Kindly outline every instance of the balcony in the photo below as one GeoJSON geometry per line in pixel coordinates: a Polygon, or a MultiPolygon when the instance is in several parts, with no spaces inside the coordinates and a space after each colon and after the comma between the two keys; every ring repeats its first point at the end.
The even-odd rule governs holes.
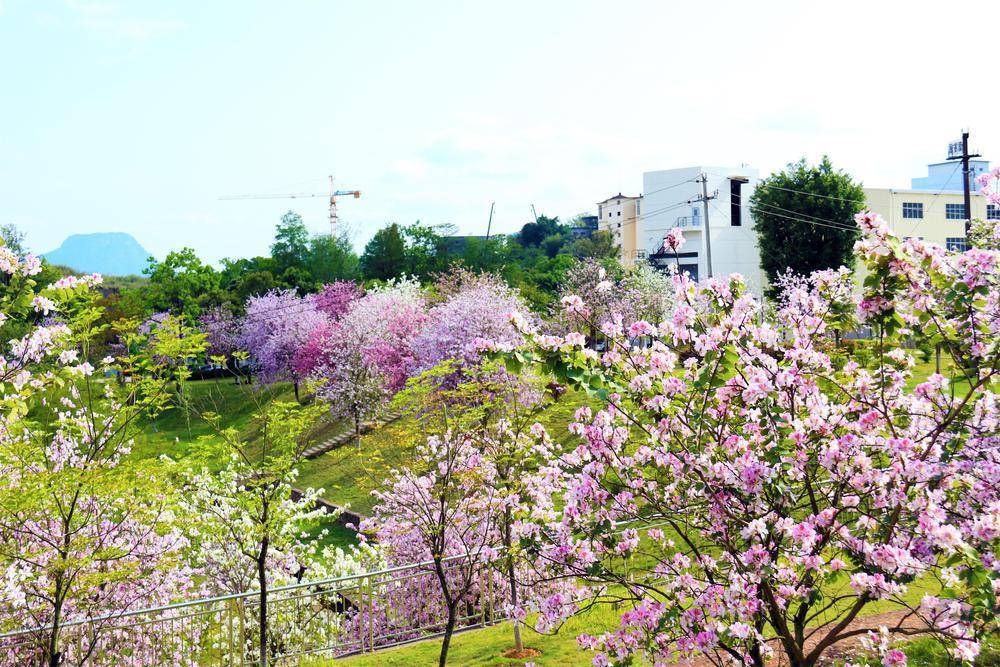
{"type": "Polygon", "coordinates": [[[702,226],[702,216],[683,216],[676,219],[675,226],[678,227],[688,229],[700,229],[702,226]]]}

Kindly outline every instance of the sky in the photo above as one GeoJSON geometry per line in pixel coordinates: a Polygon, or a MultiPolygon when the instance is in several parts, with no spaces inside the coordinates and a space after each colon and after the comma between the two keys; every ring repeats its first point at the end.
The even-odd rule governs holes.
{"type": "Polygon", "coordinates": [[[341,219],[358,248],[388,222],[452,223],[464,234],[485,234],[491,203],[495,202],[493,232],[514,232],[536,212],[570,219],[612,194],[641,192],[643,171],[697,165],[752,165],[765,174],[803,156],[815,162],[824,154],[868,186],[907,187],[968,126],[974,149],[1000,162],[1000,87],[995,71],[999,48],[988,46],[1000,23],[1000,3],[886,2],[633,2],[535,1],[477,2],[185,2],[0,0],[0,223],[20,226],[35,252],[52,251],[70,233],[129,231],[156,257],[188,245],[209,261],[267,253],[280,214],[294,207],[315,234],[328,231],[326,200],[225,200],[226,195],[326,191],[332,173],[339,188],[362,190],[362,198],[340,200],[341,219]]]}

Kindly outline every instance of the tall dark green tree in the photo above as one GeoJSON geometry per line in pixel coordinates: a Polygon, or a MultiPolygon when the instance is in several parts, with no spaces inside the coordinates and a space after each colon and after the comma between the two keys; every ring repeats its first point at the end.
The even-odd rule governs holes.
{"type": "Polygon", "coordinates": [[[359,259],[346,236],[334,237],[327,235],[316,235],[309,241],[309,252],[307,268],[311,278],[317,287],[321,285],[339,280],[351,280],[357,278],[359,267],[359,259]]]}
{"type": "Polygon", "coordinates": [[[862,186],[844,171],[835,169],[825,155],[817,166],[809,165],[804,158],[759,182],[750,200],[751,207],[759,242],[761,264],[772,287],[780,275],[790,270],[797,274],[806,275],[815,270],[854,265],[853,246],[860,233],[852,217],[863,209],[865,199],[862,186]]]}
{"type": "Polygon", "coordinates": [[[401,228],[397,223],[392,223],[379,230],[367,244],[360,260],[361,269],[365,279],[373,280],[386,280],[400,277],[406,273],[406,246],[401,228]]]}
{"type": "Polygon", "coordinates": [[[283,274],[288,268],[305,266],[309,255],[309,233],[300,215],[293,211],[289,211],[284,214],[276,227],[275,240],[271,247],[271,253],[276,265],[277,274],[283,274]]]}
{"type": "Polygon", "coordinates": [[[522,228],[518,236],[519,242],[526,247],[532,247],[541,245],[546,239],[555,235],[566,237],[568,231],[565,225],[561,224],[558,217],[550,217],[543,215],[539,215],[534,222],[526,223],[522,228]]]}
{"type": "Polygon", "coordinates": [[[406,265],[406,273],[423,281],[430,280],[433,275],[447,270],[449,257],[444,238],[437,228],[417,222],[403,228],[405,245],[406,265]]]}

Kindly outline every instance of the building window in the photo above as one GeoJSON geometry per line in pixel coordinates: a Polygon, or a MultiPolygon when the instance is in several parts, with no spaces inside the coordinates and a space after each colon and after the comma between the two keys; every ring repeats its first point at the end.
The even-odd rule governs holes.
{"type": "Polygon", "coordinates": [[[621,214],[621,211],[619,211],[618,210],[617,214],[620,218],[621,214]]]}
{"type": "Polygon", "coordinates": [[[987,207],[987,220],[1000,220],[1000,205],[988,204],[987,207]]]}
{"type": "Polygon", "coordinates": [[[967,250],[966,237],[948,237],[946,240],[946,247],[948,251],[963,252],[967,250]]]}
{"type": "Polygon", "coordinates": [[[682,273],[687,274],[690,279],[694,281],[698,281],[699,277],[698,268],[698,264],[679,264],[678,267],[679,272],[682,273]]]}
{"type": "Polygon", "coordinates": [[[730,179],[730,190],[731,226],[742,226],[741,189],[743,182],[734,178],[730,179]]]}
{"type": "Polygon", "coordinates": [[[946,204],[946,219],[953,220],[962,220],[966,219],[965,207],[964,204],[950,204],[946,204]]]}
{"type": "Polygon", "coordinates": [[[923,204],[916,202],[902,202],[902,214],[904,219],[923,219],[923,204]]]}

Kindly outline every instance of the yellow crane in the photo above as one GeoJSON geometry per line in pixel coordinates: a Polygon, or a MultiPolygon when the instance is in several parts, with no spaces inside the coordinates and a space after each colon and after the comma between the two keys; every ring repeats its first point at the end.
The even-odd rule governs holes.
{"type": "Polygon", "coordinates": [[[334,186],[334,178],[330,174],[329,179],[330,187],[328,193],[314,193],[310,192],[265,194],[232,195],[220,197],[220,200],[274,199],[291,199],[325,197],[329,197],[329,217],[331,238],[336,236],[338,219],[337,208],[337,197],[352,196],[356,199],[361,196],[361,192],[357,190],[336,190],[334,186]]]}

